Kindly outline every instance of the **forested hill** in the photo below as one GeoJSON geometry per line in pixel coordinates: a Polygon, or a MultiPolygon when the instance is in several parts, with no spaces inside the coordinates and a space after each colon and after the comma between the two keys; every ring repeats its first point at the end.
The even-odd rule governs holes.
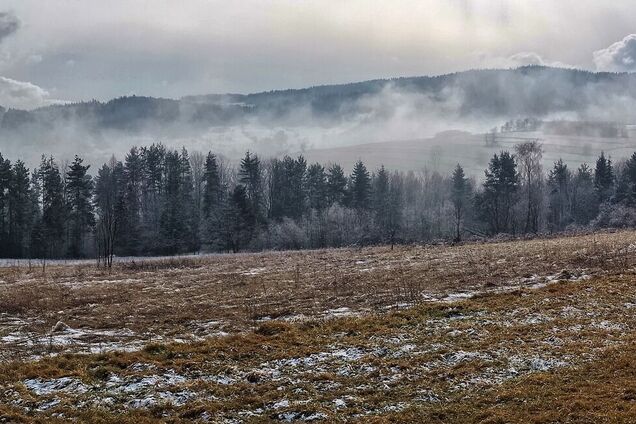
{"type": "Polygon", "coordinates": [[[378,119],[390,114],[402,102],[410,102],[409,106],[423,110],[437,107],[468,117],[506,117],[529,116],[540,117],[557,113],[599,114],[616,113],[615,120],[628,120],[629,114],[624,110],[625,102],[636,99],[636,76],[629,74],[596,73],[572,69],[561,69],[534,66],[508,70],[476,70],[431,77],[418,77],[376,80],[340,85],[327,85],[301,89],[272,91],[250,94],[205,95],[171,99],[134,96],[117,98],[107,102],[93,101],[45,107],[31,111],[0,109],[0,128],[5,131],[14,131],[28,127],[46,129],[64,122],[80,122],[90,130],[163,131],[170,127],[177,131],[240,124],[247,119],[256,118],[262,123],[305,125],[308,116],[324,124],[335,124],[362,115],[378,119]]]}

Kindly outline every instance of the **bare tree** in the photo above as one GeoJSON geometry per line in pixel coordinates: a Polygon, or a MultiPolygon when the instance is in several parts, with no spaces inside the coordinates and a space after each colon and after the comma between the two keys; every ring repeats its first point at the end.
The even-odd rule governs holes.
{"type": "Polygon", "coordinates": [[[543,174],[541,162],[543,153],[542,146],[537,139],[529,142],[522,143],[515,146],[515,150],[517,157],[522,183],[522,191],[524,191],[526,204],[526,216],[524,230],[525,234],[531,232],[536,233],[539,229],[539,220],[543,204],[542,200],[543,174]]]}

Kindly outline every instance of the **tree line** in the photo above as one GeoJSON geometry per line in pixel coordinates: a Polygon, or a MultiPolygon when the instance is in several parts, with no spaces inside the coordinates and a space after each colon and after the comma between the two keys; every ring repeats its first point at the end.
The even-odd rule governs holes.
{"type": "Polygon", "coordinates": [[[448,176],[435,172],[391,172],[383,167],[370,172],[362,161],[357,162],[348,176],[340,165],[308,164],[302,156],[263,160],[248,151],[236,168],[215,155],[169,149],[161,144],[131,148],[122,162],[113,158],[91,177],[90,168],[77,155],[71,163],[59,163],[44,155],[38,168],[29,170],[20,159],[13,163],[0,154],[0,256],[15,258],[97,258],[107,266],[115,256],[169,255],[196,252],[233,252],[272,249],[293,249],[421,242],[439,239],[461,240],[468,237],[485,237],[500,234],[520,235],[562,231],[575,227],[632,226],[636,221],[636,152],[630,159],[614,164],[602,152],[593,169],[584,163],[573,171],[560,159],[546,173],[542,168],[542,146],[536,141],[518,144],[512,152],[503,151],[492,156],[481,183],[467,177],[459,164],[448,176]]]}

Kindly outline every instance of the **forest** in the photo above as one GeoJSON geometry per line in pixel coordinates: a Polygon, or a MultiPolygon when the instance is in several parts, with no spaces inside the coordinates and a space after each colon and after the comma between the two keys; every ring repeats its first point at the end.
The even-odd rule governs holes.
{"type": "Polygon", "coordinates": [[[542,145],[535,141],[516,145],[513,151],[502,151],[492,156],[482,179],[467,178],[460,164],[446,174],[424,170],[417,172],[393,172],[382,167],[371,171],[359,160],[349,175],[339,164],[308,164],[302,156],[263,160],[248,151],[236,167],[214,154],[169,149],[162,144],[131,148],[122,162],[113,157],[93,174],[78,155],[70,162],[59,163],[52,156],[43,156],[39,167],[30,171],[21,160],[13,162],[0,154],[0,256],[6,258],[98,258],[102,264],[111,265],[114,256],[172,255],[185,253],[257,251],[271,249],[296,249],[462,240],[506,235],[517,236],[591,228],[632,226],[636,221],[636,155],[615,164],[602,152],[593,166],[583,164],[572,170],[560,159],[549,170],[542,169],[542,145]]]}

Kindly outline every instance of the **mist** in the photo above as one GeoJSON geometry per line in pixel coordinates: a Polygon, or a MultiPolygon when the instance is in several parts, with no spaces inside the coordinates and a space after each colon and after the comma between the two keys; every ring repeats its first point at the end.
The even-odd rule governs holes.
{"type": "MultiPolygon", "coordinates": [[[[449,167],[458,161],[477,174],[488,158],[483,149],[483,134],[511,119],[535,118],[546,121],[557,120],[633,123],[632,111],[636,109],[636,79],[630,74],[598,74],[574,70],[533,66],[507,70],[481,70],[434,77],[405,78],[243,95],[209,95],[184,97],[178,100],[140,97],[125,97],[110,101],[55,105],[28,111],[13,109],[2,111],[2,155],[22,159],[31,167],[37,166],[42,154],[51,155],[60,160],[69,160],[76,154],[97,167],[113,156],[122,159],[131,147],[159,142],[171,147],[205,152],[212,151],[235,162],[248,150],[264,157],[306,154],[310,160],[338,161],[347,147],[375,144],[373,153],[365,154],[365,148],[351,149],[344,158],[346,167],[357,158],[368,158],[373,166],[403,148],[405,142],[415,146],[416,157],[396,164],[403,170],[420,170],[438,160],[430,157],[445,157],[449,167]],[[457,134],[449,131],[463,131],[462,138],[457,134]],[[454,152],[454,145],[463,147],[454,152]]],[[[603,149],[603,139],[586,140],[591,155],[603,149]]],[[[548,146],[561,144],[561,138],[539,135],[548,146]]]]}

